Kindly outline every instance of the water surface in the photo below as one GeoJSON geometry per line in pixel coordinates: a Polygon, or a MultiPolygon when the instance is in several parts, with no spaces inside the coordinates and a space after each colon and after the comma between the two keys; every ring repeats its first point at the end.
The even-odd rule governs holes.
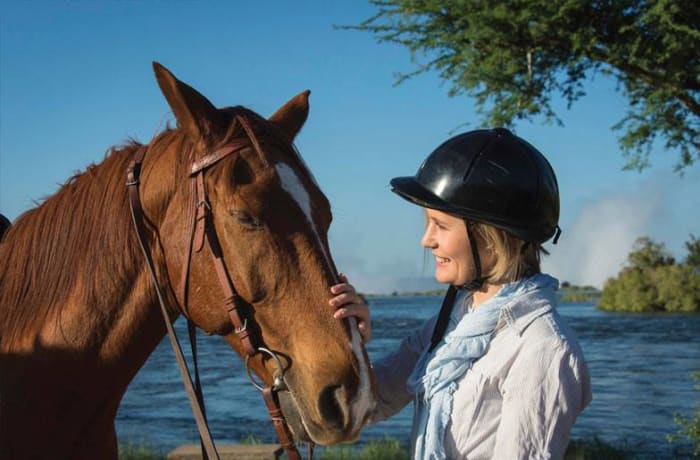
{"type": "MultiPolygon", "coordinates": [[[[689,415],[699,396],[690,375],[691,371],[700,371],[700,315],[668,314],[628,314],[601,312],[590,303],[573,303],[560,306],[558,311],[576,331],[590,368],[594,400],[579,418],[571,434],[575,438],[598,436],[604,440],[647,454],[652,458],[673,458],[677,456],[666,439],[666,434],[676,431],[672,415],[679,412],[689,415]]],[[[117,415],[117,430],[120,439],[143,440],[165,452],[181,444],[196,442],[198,437],[185,392],[168,342],[165,338],[129,387],[117,415]]],[[[211,430],[216,442],[238,442],[251,435],[264,441],[276,442],[261,396],[247,380],[241,360],[220,338],[201,336],[199,342],[201,372],[211,430]]],[[[374,359],[395,348],[408,331],[418,327],[440,308],[441,299],[433,296],[370,298],[374,335],[368,346],[370,357],[374,359]]],[[[391,436],[409,442],[411,408],[407,407],[393,418],[366,429],[359,442],[391,436]]],[[[179,320],[175,326],[184,342],[186,336],[184,321],[179,320]]]]}

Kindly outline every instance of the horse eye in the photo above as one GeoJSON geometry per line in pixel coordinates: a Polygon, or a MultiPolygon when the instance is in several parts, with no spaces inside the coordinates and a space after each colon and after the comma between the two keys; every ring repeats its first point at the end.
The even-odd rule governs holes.
{"type": "Polygon", "coordinates": [[[241,210],[230,210],[229,213],[239,224],[246,228],[251,229],[259,229],[263,226],[261,222],[250,214],[249,212],[241,210]]]}

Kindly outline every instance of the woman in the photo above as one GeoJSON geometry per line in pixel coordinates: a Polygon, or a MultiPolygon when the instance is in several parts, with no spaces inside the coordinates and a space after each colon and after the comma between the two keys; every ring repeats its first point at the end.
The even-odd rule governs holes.
{"type": "MultiPolygon", "coordinates": [[[[393,192],[425,209],[426,227],[421,244],[432,251],[436,263],[435,278],[449,286],[440,312],[401,343],[399,349],[374,364],[379,402],[373,422],[390,417],[414,399],[415,403],[412,439],[414,459],[470,459],[563,458],[573,423],[591,399],[589,372],[577,339],[555,310],[558,281],[540,272],[541,243],[560,235],[558,188],[554,172],[544,156],[530,144],[502,128],[467,132],[449,139],[428,156],[415,176],[394,178],[391,182],[393,192]]],[[[357,316],[365,341],[371,336],[368,308],[348,282],[333,286],[330,304],[339,308],[334,317],[357,316]]]]}

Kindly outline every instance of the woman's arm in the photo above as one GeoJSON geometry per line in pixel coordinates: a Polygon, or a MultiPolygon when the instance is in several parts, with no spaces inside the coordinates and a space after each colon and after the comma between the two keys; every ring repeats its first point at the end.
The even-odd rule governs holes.
{"type": "Polygon", "coordinates": [[[373,363],[372,367],[375,373],[376,381],[377,406],[370,422],[374,423],[385,419],[397,413],[404,407],[413,400],[414,395],[407,390],[406,383],[420,356],[429,343],[437,317],[437,315],[429,320],[420,328],[414,331],[402,341],[398,349],[373,363]]]}

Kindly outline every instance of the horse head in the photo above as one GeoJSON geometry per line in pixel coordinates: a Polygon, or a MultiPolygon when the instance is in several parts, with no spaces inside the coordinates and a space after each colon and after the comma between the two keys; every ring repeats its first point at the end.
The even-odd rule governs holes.
{"type": "Polygon", "coordinates": [[[154,62],[156,79],[178,123],[173,135],[161,135],[151,142],[141,176],[141,191],[144,213],[158,242],[154,250],[160,253],[159,277],[166,279],[170,296],[182,314],[207,333],[220,335],[243,357],[246,352],[222,302],[225,296],[219,279],[228,277],[240,300],[236,308],[256,346],[273,352],[255,354],[248,364],[260,379],[270,384],[277,375],[289,390],[279,393],[283,411],[296,437],[325,445],[355,440],[373,404],[370,373],[367,356],[354,323],[335,320],[328,305],[330,286],[336,283],[336,272],[329,250],[327,235],[332,218],[330,204],[292,144],[308,115],[308,91],[298,94],[267,119],[243,107],[218,108],[162,66],[154,62]],[[217,271],[210,255],[220,251],[226,272],[217,271]],[[204,233],[216,235],[219,248],[214,248],[204,233]]]}

